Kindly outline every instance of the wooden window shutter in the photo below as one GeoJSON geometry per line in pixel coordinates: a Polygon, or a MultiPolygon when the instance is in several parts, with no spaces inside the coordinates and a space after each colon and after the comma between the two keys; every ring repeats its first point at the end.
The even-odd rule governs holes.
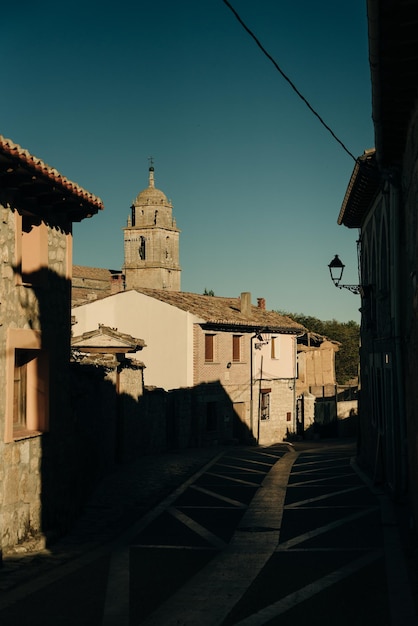
{"type": "Polygon", "coordinates": [[[233,354],[232,355],[232,359],[234,362],[238,362],[241,360],[240,349],[241,335],[233,335],[233,341],[232,350],[233,354]]]}
{"type": "Polygon", "coordinates": [[[214,358],[214,335],[210,334],[205,334],[205,361],[208,361],[213,362],[214,358]]]}

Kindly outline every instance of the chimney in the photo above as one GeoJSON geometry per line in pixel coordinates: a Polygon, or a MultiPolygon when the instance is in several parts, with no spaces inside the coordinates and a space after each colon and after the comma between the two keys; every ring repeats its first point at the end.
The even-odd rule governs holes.
{"type": "Polygon", "coordinates": [[[257,304],[258,308],[265,310],[266,308],[266,303],[265,298],[257,298],[257,304]]]}
{"type": "Polygon", "coordinates": [[[251,312],[251,293],[249,292],[243,292],[241,293],[240,302],[240,309],[242,314],[246,316],[250,316],[251,312]]]}

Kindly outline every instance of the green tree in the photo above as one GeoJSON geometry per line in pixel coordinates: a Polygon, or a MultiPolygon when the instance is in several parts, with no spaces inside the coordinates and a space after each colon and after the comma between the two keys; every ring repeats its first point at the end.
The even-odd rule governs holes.
{"type": "Polygon", "coordinates": [[[207,290],[207,288],[205,288],[203,294],[204,295],[211,296],[215,296],[215,294],[213,290],[211,289],[212,290],[207,290]]]}
{"type": "Polygon", "coordinates": [[[324,321],[314,317],[302,314],[280,311],[281,314],[289,317],[302,325],[310,331],[324,336],[341,344],[336,354],[335,359],[336,379],[339,384],[346,384],[352,379],[358,377],[360,328],[359,324],[352,320],[347,322],[339,322],[335,319],[324,321]]]}

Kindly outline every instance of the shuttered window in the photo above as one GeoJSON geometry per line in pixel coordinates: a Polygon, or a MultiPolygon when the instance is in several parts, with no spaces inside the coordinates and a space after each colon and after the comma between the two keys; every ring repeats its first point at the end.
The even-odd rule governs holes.
{"type": "Polygon", "coordinates": [[[270,340],[271,352],[271,359],[278,359],[279,357],[279,338],[277,337],[272,336],[270,340]]]}
{"type": "Polygon", "coordinates": [[[205,361],[208,362],[213,362],[214,360],[214,337],[216,337],[212,334],[205,334],[205,361]]]}
{"type": "Polygon", "coordinates": [[[232,352],[232,358],[233,362],[239,362],[241,359],[241,341],[242,335],[233,335],[232,352]]]}
{"type": "Polygon", "coordinates": [[[16,430],[26,428],[27,396],[27,363],[29,359],[27,356],[28,351],[15,350],[14,380],[13,405],[13,429],[16,430]]]}
{"type": "Polygon", "coordinates": [[[6,425],[4,437],[7,442],[44,432],[48,429],[49,413],[49,356],[47,351],[41,348],[42,340],[40,331],[36,331],[24,329],[8,329],[7,335],[6,366],[7,373],[6,380],[7,389],[6,398],[6,425]]]}

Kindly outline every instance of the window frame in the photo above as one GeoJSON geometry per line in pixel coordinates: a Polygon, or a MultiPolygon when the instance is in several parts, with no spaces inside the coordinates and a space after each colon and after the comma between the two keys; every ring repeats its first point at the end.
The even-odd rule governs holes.
{"type": "Polygon", "coordinates": [[[211,363],[215,362],[215,333],[205,333],[204,338],[204,351],[205,363],[211,363]]]}
{"type": "Polygon", "coordinates": [[[139,259],[144,261],[147,260],[147,244],[146,239],[142,234],[139,238],[139,244],[138,253],[139,259]]]}
{"type": "Polygon", "coordinates": [[[6,345],[6,413],[4,441],[8,443],[19,439],[36,436],[48,430],[49,418],[49,356],[46,350],[42,348],[42,339],[40,331],[24,329],[8,329],[6,345]],[[25,372],[23,386],[20,374],[25,372]],[[19,372],[19,380],[15,377],[19,372]],[[20,415],[15,414],[18,410],[20,415]]]}
{"type": "Polygon", "coordinates": [[[280,337],[276,335],[270,337],[270,355],[272,360],[278,360],[280,357],[280,337]]]}
{"type": "Polygon", "coordinates": [[[241,362],[242,342],[242,335],[234,334],[232,336],[232,362],[235,363],[241,362]]]}
{"type": "Polygon", "coordinates": [[[271,397],[270,399],[271,392],[271,388],[269,389],[260,389],[260,421],[269,421],[270,419],[271,397]]]}

